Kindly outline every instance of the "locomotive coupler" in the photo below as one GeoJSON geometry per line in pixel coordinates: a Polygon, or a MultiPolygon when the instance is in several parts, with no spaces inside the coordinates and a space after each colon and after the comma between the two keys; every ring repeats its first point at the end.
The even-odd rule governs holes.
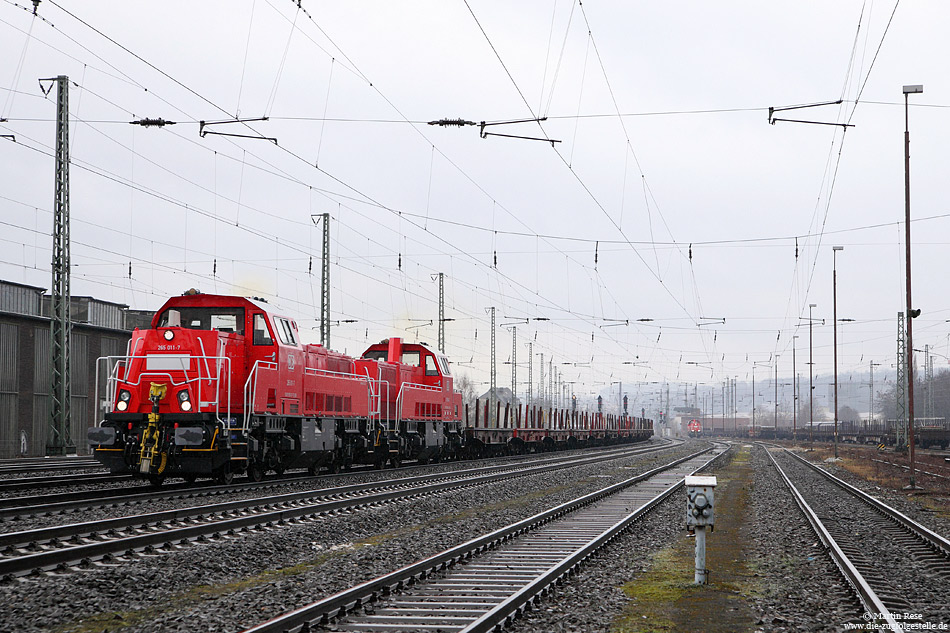
{"type": "MultiPolygon", "coordinates": [[[[166,384],[151,383],[149,397],[152,402],[152,412],[148,414],[148,424],[143,433],[140,454],[140,464],[139,473],[144,474],[149,474],[159,446],[160,434],[158,423],[160,419],[159,410],[159,402],[165,397],[167,389],[166,384]]],[[[164,470],[168,454],[162,453],[158,470],[159,474],[164,470]]]]}

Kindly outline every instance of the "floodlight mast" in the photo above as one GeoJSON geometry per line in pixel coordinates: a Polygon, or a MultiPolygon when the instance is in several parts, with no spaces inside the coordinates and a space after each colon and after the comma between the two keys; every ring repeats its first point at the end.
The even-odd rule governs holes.
{"type": "Polygon", "coordinates": [[[834,458],[838,460],[838,390],[837,337],[836,286],[836,255],[838,251],[844,251],[844,246],[833,246],[833,322],[834,344],[834,429],[834,458]]]}
{"type": "Polygon", "coordinates": [[[912,309],[911,277],[910,184],[910,151],[909,128],[909,113],[908,94],[923,94],[923,86],[919,84],[902,86],[905,99],[905,130],[904,134],[905,162],[905,214],[906,298],[906,348],[907,376],[909,464],[909,484],[908,489],[916,489],[915,472],[914,400],[914,368],[912,334],[912,321],[920,312],[912,309]]]}

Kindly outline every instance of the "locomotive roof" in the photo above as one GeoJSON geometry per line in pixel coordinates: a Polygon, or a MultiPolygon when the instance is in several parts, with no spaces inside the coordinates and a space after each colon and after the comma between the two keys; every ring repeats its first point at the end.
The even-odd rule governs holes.
{"type": "MultiPolygon", "coordinates": [[[[421,347],[437,356],[446,356],[446,355],[424,342],[411,342],[402,340],[401,345],[403,347],[412,346],[421,347]]],[[[388,349],[389,339],[384,339],[381,341],[373,344],[367,347],[366,351],[384,349],[382,350],[388,349]]]]}
{"type": "Polygon", "coordinates": [[[158,316],[167,309],[186,306],[201,307],[252,307],[271,314],[277,314],[268,303],[259,299],[228,295],[206,294],[199,293],[197,294],[186,294],[169,298],[156,313],[153,318],[153,328],[158,316]]]}

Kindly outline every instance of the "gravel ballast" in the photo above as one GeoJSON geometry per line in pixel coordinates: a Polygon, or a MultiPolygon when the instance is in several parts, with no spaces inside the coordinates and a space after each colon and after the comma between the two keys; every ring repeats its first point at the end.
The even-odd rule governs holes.
{"type": "MultiPolygon", "coordinates": [[[[736,483],[749,488],[749,512],[752,528],[748,533],[748,581],[736,591],[748,619],[746,630],[768,632],[840,632],[845,622],[860,622],[861,607],[851,590],[824,551],[762,450],[756,447],[752,452],[752,481],[736,483]]],[[[641,629],[636,622],[639,615],[628,610],[632,602],[622,588],[641,577],[654,567],[658,550],[670,551],[684,535],[683,517],[684,495],[675,495],[593,559],[576,576],[518,621],[511,630],[515,633],[580,632],[628,631],[679,630],[674,628],[653,629],[655,623],[646,620],[641,629]]],[[[698,630],[721,630],[722,612],[692,619],[698,630]]],[[[680,570],[684,580],[681,589],[685,594],[692,572],[690,564],[680,570]]],[[[710,538],[709,547],[717,547],[715,540],[721,534],[717,530],[710,538]]],[[[714,570],[711,583],[715,586],[719,578],[714,570]]],[[[691,538],[685,547],[692,548],[691,538]]]]}
{"type": "MultiPolygon", "coordinates": [[[[480,487],[333,516],[242,535],[120,563],[114,566],[14,581],[0,588],[5,609],[0,614],[0,629],[24,631],[58,630],[95,631],[236,631],[443,550],[471,538],[654,467],[660,459],[652,454],[514,479],[480,487]]],[[[695,451],[695,444],[663,452],[663,459],[695,451]]]]}

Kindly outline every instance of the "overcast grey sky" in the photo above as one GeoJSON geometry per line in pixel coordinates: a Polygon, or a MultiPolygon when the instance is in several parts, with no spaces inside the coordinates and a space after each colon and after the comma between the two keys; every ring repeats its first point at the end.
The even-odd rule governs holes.
{"type": "Polygon", "coordinates": [[[780,358],[779,375],[791,375],[791,344],[797,334],[798,371],[807,373],[808,303],[815,303],[815,371],[832,369],[832,245],[846,247],[837,257],[839,318],[855,319],[839,325],[839,372],[866,372],[872,360],[888,368],[896,359],[896,315],[904,306],[903,84],[924,84],[924,94],[911,96],[914,304],[924,312],[915,322],[915,345],[950,357],[950,304],[943,277],[950,221],[945,202],[950,96],[948,77],[950,3],[885,1],[743,2],[326,2],[275,0],[212,2],[42,2],[35,19],[26,0],[2,0],[0,12],[0,134],[16,134],[16,142],[0,141],[0,278],[45,287],[50,284],[55,98],[42,96],[37,79],[66,73],[71,81],[73,291],[150,310],[184,289],[264,296],[318,340],[320,232],[310,215],[331,213],[332,318],[358,321],[333,327],[332,346],[352,354],[389,335],[436,342],[437,272],[446,273],[447,350],[459,370],[487,383],[490,354],[489,306],[497,307],[498,383],[508,386],[512,338],[505,325],[518,322],[518,362],[526,364],[528,340],[584,395],[608,384],[659,381],[717,384],[727,376],[749,380],[752,362],[780,358]],[[490,127],[487,131],[552,139],[479,138],[478,127],[429,127],[430,119],[499,121],[541,117],[547,121],[490,127]],[[853,124],[843,127],[768,122],[768,107],[840,100],[843,104],[781,113],[786,118],[853,124]],[[277,138],[270,141],[199,134],[198,120],[269,118],[267,122],[213,126],[215,131],[277,138]],[[175,126],[147,129],[127,123],[142,116],[177,121],[175,126]]]}

